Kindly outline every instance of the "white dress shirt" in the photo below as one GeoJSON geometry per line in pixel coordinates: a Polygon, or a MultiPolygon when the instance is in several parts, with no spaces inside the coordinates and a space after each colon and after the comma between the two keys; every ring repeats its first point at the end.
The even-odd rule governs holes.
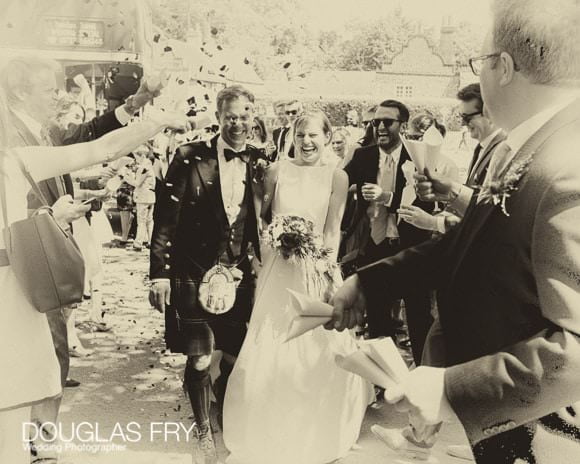
{"type": "Polygon", "coordinates": [[[217,152],[222,198],[226,214],[230,225],[235,222],[240,212],[245,192],[246,168],[246,163],[237,157],[229,161],[226,160],[223,150],[227,148],[233,151],[244,151],[246,148],[245,144],[241,150],[235,150],[223,140],[224,139],[220,136],[217,143],[217,152]]]}

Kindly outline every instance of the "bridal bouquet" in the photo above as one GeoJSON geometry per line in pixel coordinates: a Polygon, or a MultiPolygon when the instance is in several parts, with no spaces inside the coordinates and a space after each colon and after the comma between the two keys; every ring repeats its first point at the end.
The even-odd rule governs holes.
{"type": "Polygon", "coordinates": [[[282,256],[286,259],[294,259],[317,258],[323,253],[321,237],[314,232],[314,224],[310,221],[298,216],[275,216],[265,233],[265,243],[273,248],[282,256]]]}

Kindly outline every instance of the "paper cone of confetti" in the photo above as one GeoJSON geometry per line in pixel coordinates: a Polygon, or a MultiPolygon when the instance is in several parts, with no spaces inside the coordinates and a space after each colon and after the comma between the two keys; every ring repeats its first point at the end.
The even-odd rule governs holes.
{"type": "Polygon", "coordinates": [[[393,388],[397,383],[385,373],[381,367],[366,354],[361,350],[359,350],[347,356],[336,355],[335,360],[338,366],[345,370],[360,376],[372,384],[380,386],[386,389],[393,388]]]}
{"type": "Polygon", "coordinates": [[[423,141],[410,140],[401,135],[401,140],[416,168],[418,173],[423,173],[425,169],[426,165],[426,145],[423,141]]]}
{"type": "Polygon", "coordinates": [[[333,312],[333,307],[326,303],[314,299],[309,296],[288,289],[292,303],[292,307],[296,310],[298,314],[293,320],[286,342],[291,340],[313,329],[326,323],[331,320],[333,312]]]}
{"type": "Polygon", "coordinates": [[[434,172],[438,165],[440,161],[441,155],[441,147],[443,142],[443,138],[440,132],[433,125],[423,134],[423,142],[425,145],[425,164],[428,169],[432,172],[434,172]]]}
{"type": "Polygon", "coordinates": [[[370,357],[389,377],[398,383],[402,383],[409,372],[408,368],[393,341],[391,337],[370,341],[367,345],[370,357]]]}

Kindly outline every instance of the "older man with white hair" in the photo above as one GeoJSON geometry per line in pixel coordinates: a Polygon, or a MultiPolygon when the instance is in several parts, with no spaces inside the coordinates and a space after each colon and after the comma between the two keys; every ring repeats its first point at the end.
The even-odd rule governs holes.
{"type": "MultiPolygon", "coordinates": [[[[474,74],[480,75],[483,98],[492,120],[507,131],[509,136],[493,156],[486,181],[468,209],[462,223],[440,241],[423,244],[359,270],[334,296],[334,327],[341,330],[361,320],[365,294],[380,293],[389,298],[420,288],[438,289],[440,318],[447,352],[446,368],[420,367],[411,372],[402,388],[386,390],[386,399],[408,414],[417,438],[423,438],[428,426],[457,417],[467,433],[478,464],[521,463],[577,463],[580,455],[579,409],[574,407],[580,400],[580,93],[580,3],[575,0],[496,0],[493,5],[493,27],[483,46],[482,55],[470,60],[474,74]]],[[[426,174],[418,179],[420,194],[437,193],[437,187],[426,174]]]]}

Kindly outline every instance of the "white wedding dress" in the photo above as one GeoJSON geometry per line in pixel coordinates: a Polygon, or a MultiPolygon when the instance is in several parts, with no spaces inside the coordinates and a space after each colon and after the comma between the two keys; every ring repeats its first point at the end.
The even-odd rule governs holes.
{"type": "MultiPolygon", "coordinates": [[[[356,350],[355,340],[349,332],[328,331],[320,327],[285,344],[291,322],[296,313],[292,306],[287,288],[313,296],[315,285],[308,285],[305,264],[288,262],[271,249],[263,249],[263,267],[258,279],[255,302],[247,335],[227,387],[224,409],[224,441],[231,454],[226,462],[232,464],[324,464],[344,456],[357,441],[366,408],[371,401],[372,387],[359,377],[343,370],[335,364],[335,354],[349,354],[356,350]]],[[[322,235],[329,205],[334,167],[328,165],[313,167],[301,167],[286,160],[280,162],[280,170],[272,207],[274,215],[294,215],[303,217],[314,222],[316,232],[322,235]]]]}

